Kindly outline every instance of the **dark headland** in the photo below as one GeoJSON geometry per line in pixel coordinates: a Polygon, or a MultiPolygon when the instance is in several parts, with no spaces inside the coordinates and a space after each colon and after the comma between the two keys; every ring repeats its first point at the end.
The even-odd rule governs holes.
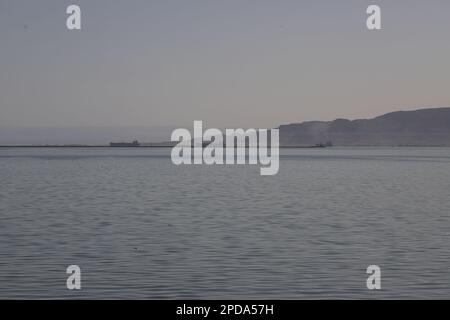
{"type": "Polygon", "coordinates": [[[399,146],[450,147],[450,108],[434,108],[432,109],[422,109],[414,111],[403,111],[388,113],[372,119],[349,120],[345,119],[337,119],[333,121],[312,121],[279,126],[280,134],[280,145],[284,146],[295,145],[313,145],[331,142],[335,146],[399,146]]]}

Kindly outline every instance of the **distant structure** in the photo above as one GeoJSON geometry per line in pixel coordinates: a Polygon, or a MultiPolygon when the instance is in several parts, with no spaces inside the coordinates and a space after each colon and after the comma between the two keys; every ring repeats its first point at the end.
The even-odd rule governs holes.
{"type": "Polygon", "coordinates": [[[110,143],[110,147],[138,147],[142,145],[136,140],[132,141],[134,142],[112,142],[110,143]]]}

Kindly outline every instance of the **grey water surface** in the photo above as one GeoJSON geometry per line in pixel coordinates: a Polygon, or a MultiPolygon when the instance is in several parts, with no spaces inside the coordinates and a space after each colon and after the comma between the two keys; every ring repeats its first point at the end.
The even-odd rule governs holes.
{"type": "Polygon", "coordinates": [[[280,170],[276,176],[261,176],[258,165],[174,166],[170,158],[170,149],[141,148],[0,148],[0,298],[114,298],[138,299],[151,298],[297,299],[322,298],[427,298],[450,299],[450,148],[357,148],[281,149],[280,170]],[[382,290],[368,291],[366,267],[379,264],[382,275],[382,290]],[[66,268],[75,264],[81,267],[81,290],[68,290],[66,268]]]}

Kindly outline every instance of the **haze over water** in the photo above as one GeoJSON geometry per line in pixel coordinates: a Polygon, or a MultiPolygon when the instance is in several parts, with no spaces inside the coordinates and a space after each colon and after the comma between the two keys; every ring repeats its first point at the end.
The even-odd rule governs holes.
{"type": "Polygon", "coordinates": [[[48,148],[1,148],[0,156],[0,298],[277,298],[450,298],[450,274],[448,270],[450,234],[450,199],[450,148],[340,148],[281,150],[280,170],[277,176],[264,177],[259,175],[259,166],[174,166],[169,157],[170,149],[48,148]],[[373,264],[380,265],[382,272],[382,290],[374,292],[366,289],[366,267],[373,264]],[[82,291],[66,290],[66,266],[78,264],[82,271],[82,291]]]}

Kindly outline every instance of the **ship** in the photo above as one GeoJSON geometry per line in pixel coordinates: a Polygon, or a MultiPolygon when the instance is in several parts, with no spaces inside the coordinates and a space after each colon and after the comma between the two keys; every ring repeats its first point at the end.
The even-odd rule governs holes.
{"type": "Polygon", "coordinates": [[[142,145],[136,140],[132,141],[134,142],[112,142],[110,143],[110,147],[138,147],[142,145]]]}

